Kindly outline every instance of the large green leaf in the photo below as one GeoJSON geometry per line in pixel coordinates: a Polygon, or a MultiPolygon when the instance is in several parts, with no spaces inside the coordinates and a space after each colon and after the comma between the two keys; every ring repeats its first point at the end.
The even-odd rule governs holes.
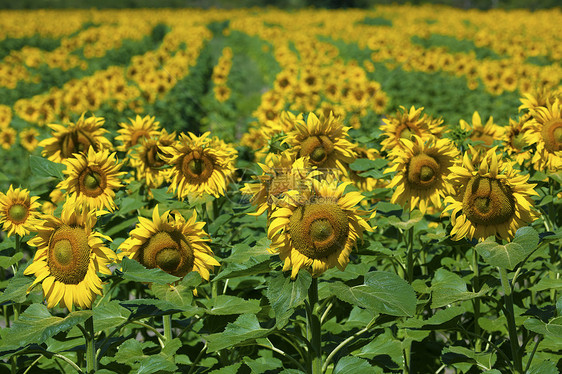
{"type": "Polygon", "coordinates": [[[170,284],[153,284],[151,289],[155,296],[161,300],[167,301],[179,308],[186,310],[191,309],[193,297],[193,289],[200,284],[202,280],[200,274],[194,271],[189,273],[176,285],[170,284]]]}
{"type": "Polygon", "coordinates": [[[312,278],[309,272],[303,270],[298,273],[297,278],[293,281],[283,273],[279,272],[271,277],[268,282],[268,287],[265,293],[275,313],[276,323],[276,328],[281,328],[287,324],[288,320],[298,306],[302,304],[308,293],[308,290],[312,282],[312,278]]]}
{"type": "Polygon", "coordinates": [[[235,296],[227,295],[219,295],[213,299],[203,300],[202,302],[207,308],[206,313],[213,315],[221,315],[244,314],[250,313],[255,314],[262,310],[259,304],[259,300],[251,299],[253,300],[247,300],[235,296]]]}
{"type": "Polygon", "coordinates": [[[388,223],[393,226],[400,229],[404,230],[408,230],[421,220],[425,216],[418,210],[414,210],[410,212],[409,220],[403,221],[400,217],[394,216],[390,216],[388,219],[388,223]]]}
{"type": "Polygon", "coordinates": [[[416,305],[416,298],[415,293],[411,285],[395,274],[387,272],[377,271],[365,274],[365,285],[350,287],[341,282],[336,282],[330,285],[330,289],[335,296],[341,300],[370,310],[373,312],[397,316],[411,316],[415,313],[416,305]]]}
{"type": "Polygon", "coordinates": [[[529,318],[524,322],[524,326],[529,330],[542,335],[552,337],[558,339],[562,336],[562,317],[557,317],[546,323],[534,318],[529,318]]]}
{"type": "Polygon", "coordinates": [[[120,305],[118,300],[112,300],[110,302],[93,308],[94,324],[94,328],[96,332],[101,331],[107,329],[114,328],[127,321],[131,313],[129,310],[120,305]]]}
{"type": "Polygon", "coordinates": [[[538,233],[532,227],[524,227],[517,230],[516,234],[512,242],[503,245],[499,244],[494,241],[485,241],[476,245],[476,250],[485,262],[491,265],[506,269],[511,270],[535,250],[539,241],[538,233]]]}
{"type": "Polygon", "coordinates": [[[432,294],[432,308],[438,308],[452,304],[456,302],[468,300],[482,296],[489,291],[489,287],[485,284],[478,293],[468,291],[466,282],[458,275],[447,270],[441,268],[436,271],[433,279],[431,288],[432,294]]]}
{"type": "Polygon", "coordinates": [[[489,370],[493,367],[495,363],[497,358],[495,352],[480,352],[476,353],[472,350],[464,347],[458,346],[452,346],[448,347],[445,347],[442,352],[442,359],[445,364],[466,363],[477,365],[482,368],[489,370]]]}
{"type": "Polygon", "coordinates": [[[165,284],[172,283],[179,280],[180,278],[167,273],[158,268],[148,269],[137,261],[124,257],[122,263],[122,270],[123,272],[122,277],[125,279],[139,282],[165,284]]]}
{"type": "Polygon", "coordinates": [[[209,335],[205,338],[208,342],[208,352],[214,352],[226,348],[231,348],[238,345],[242,345],[259,338],[267,336],[271,330],[262,328],[261,327],[257,318],[254,314],[242,314],[233,322],[227,325],[224,332],[209,335]]]}
{"type": "Polygon", "coordinates": [[[377,356],[382,357],[389,358],[384,360],[386,367],[391,370],[398,370],[402,369],[403,354],[401,342],[395,338],[393,336],[390,330],[386,329],[384,333],[377,336],[366,345],[361,348],[358,352],[353,353],[354,356],[371,360],[376,359],[377,356]]]}
{"type": "Polygon", "coordinates": [[[211,371],[209,374],[234,374],[238,373],[238,371],[242,364],[243,363],[239,362],[216,370],[211,371]]]}
{"type": "Polygon", "coordinates": [[[273,371],[282,367],[283,366],[282,361],[276,358],[272,357],[260,357],[256,359],[252,359],[246,356],[243,360],[246,365],[250,368],[252,374],[260,374],[270,370],[273,371]]]}
{"type": "Polygon", "coordinates": [[[66,169],[66,167],[64,164],[56,163],[45,158],[37,156],[31,155],[29,157],[29,161],[31,173],[35,178],[46,177],[54,177],[62,181],[64,178],[62,171],[66,169]]]}
{"type": "Polygon", "coordinates": [[[370,374],[374,373],[374,369],[367,361],[360,358],[349,356],[347,356],[340,359],[334,369],[333,374],[370,374]]]}
{"type": "Polygon", "coordinates": [[[14,264],[18,263],[23,257],[23,252],[18,252],[11,256],[0,256],[0,268],[7,268],[14,264]]]}
{"type": "Polygon", "coordinates": [[[458,317],[464,313],[465,309],[461,307],[457,306],[451,307],[439,310],[432,316],[425,320],[414,318],[407,319],[403,324],[403,327],[414,328],[433,329],[442,327],[442,325],[452,321],[454,324],[458,317]]]}
{"type": "Polygon", "coordinates": [[[140,360],[140,364],[136,373],[139,374],[145,374],[162,373],[160,374],[169,373],[176,373],[178,368],[172,361],[170,358],[166,358],[161,355],[151,355],[140,360]]]}
{"type": "Polygon", "coordinates": [[[6,288],[0,296],[0,304],[7,302],[18,303],[22,303],[26,300],[27,296],[27,290],[33,282],[33,277],[23,276],[23,269],[20,269],[16,275],[10,279],[6,288]]]}
{"type": "Polygon", "coordinates": [[[67,331],[78,324],[83,322],[87,319],[92,316],[92,311],[76,311],[69,314],[64,318],[52,316],[45,305],[41,304],[32,304],[20,315],[11,328],[2,329],[0,333],[2,340],[0,344],[3,348],[10,347],[17,348],[26,346],[32,344],[41,344],[47,339],[63,331],[67,331]]]}

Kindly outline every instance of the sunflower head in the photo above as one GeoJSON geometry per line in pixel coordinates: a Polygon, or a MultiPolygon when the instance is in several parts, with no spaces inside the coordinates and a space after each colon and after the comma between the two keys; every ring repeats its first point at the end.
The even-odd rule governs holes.
{"type": "Polygon", "coordinates": [[[140,143],[141,139],[149,139],[158,135],[159,122],[155,121],[155,117],[148,116],[142,117],[137,115],[135,119],[129,118],[130,124],[124,123],[120,123],[121,129],[117,131],[121,134],[114,139],[120,141],[121,145],[117,149],[124,152],[129,152],[131,148],[140,143]]]}
{"type": "Polygon", "coordinates": [[[355,205],[363,199],[359,192],[352,192],[344,193],[345,187],[350,183],[344,183],[339,185],[335,182],[313,180],[311,189],[303,194],[305,198],[301,197],[302,192],[296,191],[288,192],[295,197],[283,207],[277,208],[271,215],[268,230],[268,235],[272,241],[272,250],[278,252],[284,264],[283,270],[291,270],[291,278],[295,278],[301,268],[306,268],[310,270],[313,276],[318,276],[328,269],[336,266],[343,271],[348,263],[351,251],[357,240],[362,237],[363,230],[371,230],[371,226],[360,216],[367,212],[356,210],[355,205]]]}
{"type": "Polygon", "coordinates": [[[86,118],[84,112],[76,123],[71,122],[66,125],[52,124],[48,126],[53,130],[51,137],[41,141],[38,145],[44,147],[41,155],[47,156],[49,160],[60,163],[64,159],[72,157],[76,153],[85,153],[91,148],[97,151],[104,149],[109,149],[113,146],[110,141],[103,136],[108,131],[102,128],[105,121],[103,117],[97,117],[93,116],[86,118]]]}
{"type": "Polygon", "coordinates": [[[445,195],[451,192],[451,187],[446,178],[458,155],[458,151],[450,140],[431,137],[426,141],[414,134],[413,141],[402,139],[402,147],[391,153],[392,165],[384,172],[397,172],[388,187],[397,187],[390,202],[409,206],[411,210],[418,206],[423,214],[429,206],[439,208],[445,195]]]}
{"type": "Polygon", "coordinates": [[[106,208],[112,212],[116,207],[113,199],[116,190],[122,186],[120,178],[124,173],[119,171],[121,165],[115,157],[115,153],[110,154],[107,149],[97,152],[91,147],[86,154],[75,154],[75,158],[68,158],[64,162],[67,168],[63,171],[66,175],[66,179],[60,182],[57,187],[67,191],[78,206],[83,206],[87,209],[99,209],[106,208]]]}
{"type": "Polygon", "coordinates": [[[445,211],[452,211],[451,220],[453,227],[451,234],[454,240],[459,240],[464,237],[483,239],[494,235],[503,239],[512,238],[519,227],[529,224],[538,216],[533,207],[531,196],[537,194],[534,189],[535,185],[526,183],[530,175],[522,175],[512,167],[512,163],[505,162],[499,158],[494,147],[480,157],[471,158],[465,153],[462,162],[451,168],[450,180],[457,193],[447,197],[445,201],[448,205],[445,211]]]}
{"type": "Polygon", "coordinates": [[[6,194],[0,192],[0,223],[7,232],[8,236],[15,234],[20,236],[25,236],[31,231],[35,231],[35,227],[38,223],[38,217],[40,213],[40,204],[36,201],[40,198],[30,196],[28,190],[19,188],[13,189],[11,184],[6,194]]]}
{"type": "Polygon", "coordinates": [[[532,119],[526,122],[522,129],[526,130],[524,140],[531,144],[536,144],[536,150],[534,155],[532,161],[536,169],[541,170],[547,170],[555,172],[562,169],[562,104],[560,100],[556,99],[553,103],[549,103],[544,107],[538,107],[530,112],[532,119]]]}
{"type": "Polygon", "coordinates": [[[196,271],[200,273],[203,279],[209,280],[209,270],[221,265],[213,258],[213,254],[207,243],[211,240],[203,229],[204,223],[196,221],[195,211],[190,219],[186,220],[179,214],[173,214],[167,211],[160,215],[157,205],[153,210],[152,221],[139,217],[140,222],[134,230],[130,232],[129,238],[122,243],[120,257],[126,256],[136,260],[148,268],[159,268],[168,273],[181,278],[191,271],[196,271]]]}
{"type": "Polygon", "coordinates": [[[181,133],[180,140],[172,147],[162,147],[162,151],[170,156],[163,155],[164,160],[171,166],[170,173],[172,180],[170,189],[175,191],[176,195],[182,199],[190,195],[199,196],[206,193],[217,197],[225,194],[227,183],[234,173],[234,161],[238,152],[231,146],[216,138],[210,139],[208,132],[199,137],[191,133],[187,135],[181,133]]]}
{"type": "Polygon", "coordinates": [[[105,246],[102,239],[109,239],[93,230],[97,219],[95,211],[89,211],[77,208],[75,204],[67,203],[63,206],[60,218],[46,214],[37,228],[37,236],[30,240],[28,244],[38,247],[33,262],[24,272],[25,276],[35,274],[36,278],[32,286],[42,281],[42,287],[49,309],[59,304],[71,310],[76,306],[83,308],[90,308],[97,294],[102,295],[102,283],[97,273],[112,274],[107,266],[116,259],[115,253],[105,246]]]}
{"type": "Polygon", "coordinates": [[[493,122],[493,117],[489,117],[486,124],[483,124],[479,113],[475,111],[472,117],[472,125],[461,119],[460,124],[461,129],[469,133],[469,139],[473,142],[478,144],[478,147],[490,148],[493,144],[494,140],[501,139],[504,135],[505,131],[503,127],[499,126],[493,122]]]}

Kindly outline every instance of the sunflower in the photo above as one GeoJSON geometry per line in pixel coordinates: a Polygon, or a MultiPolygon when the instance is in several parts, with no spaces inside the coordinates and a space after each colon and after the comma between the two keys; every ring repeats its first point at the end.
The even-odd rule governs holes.
{"type": "Polygon", "coordinates": [[[537,218],[537,214],[533,207],[531,195],[538,195],[534,189],[536,185],[527,183],[530,175],[522,175],[512,167],[511,163],[502,161],[497,155],[495,147],[486,152],[478,162],[470,158],[468,153],[474,153],[474,148],[464,154],[463,160],[451,168],[451,172],[448,177],[456,193],[445,198],[446,207],[445,211],[452,211],[451,216],[452,229],[451,233],[453,240],[459,240],[465,237],[483,239],[493,235],[503,239],[508,239],[513,237],[517,229],[532,222],[537,218]]]}
{"type": "Polygon", "coordinates": [[[300,119],[295,122],[295,128],[287,134],[285,141],[292,147],[288,150],[298,158],[308,156],[310,164],[322,169],[337,169],[346,174],[346,165],[354,161],[356,156],[353,150],[353,144],[347,139],[349,127],[345,127],[339,117],[335,117],[331,112],[327,117],[322,114],[318,117],[313,113],[309,113],[306,120],[300,119]]]}
{"type": "Polygon", "coordinates": [[[364,198],[360,193],[355,191],[344,194],[344,190],[349,183],[343,183],[339,185],[334,181],[330,182],[326,180],[321,181],[313,180],[310,192],[305,194],[304,199],[298,196],[302,193],[291,190],[290,194],[296,197],[283,207],[278,208],[271,214],[271,218],[268,228],[268,236],[272,241],[270,250],[278,253],[284,264],[283,271],[291,269],[291,279],[295,278],[301,268],[308,268],[314,277],[321,275],[326,270],[335,266],[343,271],[348,263],[350,254],[357,240],[362,237],[363,230],[372,230],[370,225],[360,216],[366,212],[357,210],[354,206],[364,198]]]}
{"type": "Polygon", "coordinates": [[[6,127],[4,128],[0,128],[0,145],[3,149],[8,150],[13,146],[16,140],[16,134],[17,134],[16,130],[10,127],[6,127]]]}
{"type": "Polygon", "coordinates": [[[216,100],[221,103],[227,101],[231,94],[231,91],[229,87],[224,84],[218,84],[220,85],[215,85],[213,88],[214,95],[216,100]]]}
{"type": "Polygon", "coordinates": [[[416,109],[413,105],[408,112],[402,105],[395,115],[383,119],[384,124],[380,128],[386,138],[381,142],[382,150],[392,150],[403,147],[400,139],[410,139],[414,134],[420,137],[424,140],[431,135],[440,136],[443,130],[442,119],[434,119],[426,114],[422,115],[423,107],[416,109]]]}
{"type": "Polygon", "coordinates": [[[118,131],[120,135],[115,137],[115,140],[120,141],[121,145],[117,147],[117,150],[124,152],[129,152],[133,146],[137,145],[141,139],[149,139],[158,135],[159,122],[155,122],[155,117],[151,117],[148,115],[144,117],[137,115],[135,119],[129,118],[131,124],[125,123],[120,123],[121,129],[118,131]]]}
{"type": "Polygon", "coordinates": [[[544,107],[538,107],[530,111],[532,118],[524,126],[525,133],[524,140],[530,144],[536,144],[536,151],[531,160],[536,170],[546,170],[555,172],[562,169],[562,106],[560,100],[556,99],[552,104],[548,104],[544,107]]]}
{"type": "Polygon", "coordinates": [[[392,165],[384,172],[397,172],[388,186],[390,188],[396,187],[390,202],[409,206],[410,211],[417,207],[424,215],[429,205],[440,209],[442,198],[453,192],[451,186],[446,179],[451,167],[459,154],[453,143],[448,138],[438,139],[432,136],[424,142],[419,136],[414,135],[411,141],[407,139],[401,139],[402,145],[395,155],[391,155],[392,165]]]}
{"type": "Polygon", "coordinates": [[[284,151],[289,146],[284,141],[288,132],[295,128],[295,123],[302,120],[302,114],[296,115],[288,111],[283,111],[276,120],[269,120],[259,127],[260,137],[263,139],[267,139],[267,144],[263,145],[260,149],[256,151],[255,156],[256,160],[263,160],[270,154],[277,154],[284,151]]]}
{"type": "Polygon", "coordinates": [[[6,194],[0,192],[0,224],[2,224],[4,230],[8,232],[8,236],[15,234],[22,237],[30,233],[30,231],[35,231],[35,227],[39,222],[38,220],[40,203],[36,201],[40,198],[35,196],[30,196],[28,190],[19,188],[13,189],[11,184],[6,194]]]}
{"type": "Polygon", "coordinates": [[[547,103],[552,103],[557,99],[562,100],[562,90],[550,90],[545,87],[536,87],[530,92],[524,93],[522,98],[520,98],[521,103],[522,103],[519,107],[519,111],[523,110],[528,111],[535,110],[540,107],[546,107],[547,103]]]}
{"type": "Polygon", "coordinates": [[[502,139],[503,141],[504,149],[510,158],[518,164],[522,166],[528,163],[532,155],[530,149],[526,149],[527,143],[525,139],[525,131],[524,126],[529,117],[525,115],[516,120],[509,118],[509,125],[506,130],[502,139]]]}
{"type": "Polygon", "coordinates": [[[35,129],[33,128],[29,128],[22,130],[20,134],[20,142],[23,147],[30,153],[34,151],[37,146],[39,142],[37,138],[39,136],[39,132],[35,129]]]}
{"type": "Polygon", "coordinates": [[[288,197],[287,192],[291,190],[304,191],[310,189],[312,178],[317,175],[304,157],[296,160],[287,152],[279,154],[270,154],[269,162],[265,164],[258,163],[263,172],[261,176],[252,177],[260,183],[246,183],[241,190],[242,194],[249,197],[252,204],[257,206],[256,212],[249,214],[258,216],[268,209],[270,213],[288,197]]]}
{"type": "Polygon", "coordinates": [[[120,245],[120,258],[126,256],[139,262],[148,268],[159,268],[166,272],[175,276],[182,277],[192,271],[197,271],[203,279],[208,280],[210,275],[209,271],[220,264],[213,258],[213,253],[208,244],[210,240],[203,228],[206,223],[197,221],[196,212],[186,221],[184,217],[178,213],[171,213],[167,211],[160,215],[157,204],[152,212],[152,220],[140,217],[136,228],[131,231],[128,238],[120,245]]]}
{"type": "Polygon", "coordinates": [[[47,156],[49,160],[60,163],[65,159],[71,157],[76,153],[86,153],[91,146],[96,151],[104,149],[110,149],[112,146],[111,142],[103,136],[108,131],[102,128],[105,121],[103,117],[97,117],[93,116],[86,118],[84,112],[76,123],[71,122],[67,125],[51,124],[48,126],[53,130],[52,137],[45,139],[38,144],[44,148],[41,155],[47,156]]]}
{"type": "Polygon", "coordinates": [[[38,232],[36,237],[27,242],[31,245],[38,247],[32,263],[25,269],[24,274],[29,275],[34,274],[36,278],[31,287],[41,281],[48,308],[52,308],[58,304],[71,310],[76,306],[83,308],[90,308],[95,297],[102,294],[102,282],[96,272],[108,275],[112,274],[107,266],[116,259],[115,253],[104,245],[102,239],[110,239],[92,230],[97,220],[95,211],[79,210],[77,206],[67,202],[63,207],[60,218],[48,214],[36,228],[38,232]]]}
{"type": "Polygon", "coordinates": [[[189,195],[199,196],[205,193],[218,197],[225,194],[228,179],[234,174],[234,163],[237,153],[234,148],[215,138],[209,139],[209,131],[199,137],[191,133],[180,135],[180,139],[174,146],[162,147],[162,151],[166,153],[163,157],[167,164],[171,166],[170,174],[171,180],[170,190],[174,190],[177,197],[183,199],[189,195]]]}
{"type": "Polygon", "coordinates": [[[126,173],[118,171],[122,166],[115,157],[115,153],[110,154],[108,149],[97,152],[91,147],[86,154],[75,154],[75,158],[68,158],[63,161],[67,168],[63,172],[66,176],[65,180],[60,182],[57,188],[66,190],[69,195],[73,198],[78,206],[88,209],[95,209],[99,210],[105,208],[111,211],[117,208],[113,200],[116,190],[122,186],[119,177],[126,173]]]}
{"type": "Polygon", "coordinates": [[[168,171],[164,168],[166,164],[163,160],[161,155],[163,154],[162,148],[173,145],[175,141],[176,133],[168,134],[166,130],[162,129],[156,138],[145,139],[141,141],[139,146],[130,154],[131,166],[136,169],[136,179],[140,181],[144,181],[149,188],[157,188],[164,183],[168,176],[168,171]]]}
{"type": "Polygon", "coordinates": [[[490,116],[485,125],[483,125],[479,113],[475,111],[472,117],[472,125],[461,119],[460,124],[461,129],[470,133],[469,137],[472,142],[479,142],[481,147],[490,148],[493,144],[494,140],[499,140],[504,136],[505,130],[503,127],[499,126],[493,122],[493,117],[490,116]]]}

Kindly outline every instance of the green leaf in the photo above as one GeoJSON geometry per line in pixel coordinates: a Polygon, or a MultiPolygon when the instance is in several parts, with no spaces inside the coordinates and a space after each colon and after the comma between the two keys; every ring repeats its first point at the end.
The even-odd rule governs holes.
{"type": "Polygon", "coordinates": [[[115,355],[115,361],[122,364],[132,365],[137,362],[144,357],[142,343],[134,339],[129,339],[119,345],[117,352],[115,355]]]}
{"type": "Polygon", "coordinates": [[[555,278],[543,277],[535,284],[532,287],[528,288],[532,291],[537,292],[545,290],[558,289],[562,288],[562,278],[558,278],[558,279],[555,278]]]}
{"type": "Polygon", "coordinates": [[[422,219],[424,215],[418,210],[414,210],[410,212],[410,217],[407,221],[403,221],[401,218],[394,216],[389,217],[388,219],[388,223],[393,226],[400,229],[404,230],[408,230],[412,227],[422,219]]]}
{"type": "Polygon", "coordinates": [[[5,269],[9,267],[14,264],[18,263],[23,257],[23,253],[22,252],[18,252],[11,256],[0,256],[0,268],[4,268],[5,269]]]}
{"type": "Polygon", "coordinates": [[[439,310],[432,316],[426,320],[422,320],[414,318],[408,319],[403,323],[403,327],[413,328],[434,329],[441,329],[442,325],[453,320],[457,317],[461,315],[465,312],[464,308],[457,306],[451,307],[439,310]]]}
{"type": "Polygon", "coordinates": [[[531,366],[529,370],[526,374],[560,374],[560,373],[555,362],[551,361],[549,361],[535,362],[538,360],[533,360],[531,366]]]}
{"type": "Polygon", "coordinates": [[[333,374],[372,374],[374,369],[367,361],[360,358],[349,356],[347,356],[340,359],[334,369],[333,374]]]}
{"type": "Polygon", "coordinates": [[[478,253],[483,259],[487,263],[493,266],[497,266],[504,269],[513,270],[517,264],[523,260],[535,250],[539,241],[538,233],[532,227],[523,227],[518,229],[512,242],[502,246],[494,241],[485,241],[476,245],[476,249],[478,253]]]}
{"type": "Polygon", "coordinates": [[[495,363],[497,358],[495,353],[482,352],[476,353],[472,350],[464,347],[456,346],[452,346],[448,347],[445,347],[442,352],[442,359],[445,364],[452,364],[462,362],[476,364],[482,368],[488,370],[492,369],[492,368],[495,363]]]}
{"type": "Polygon", "coordinates": [[[412,316],[415,312],[417,300],[413,288],[405,281],[397,275],[392,273],[386,272],[376,271],[365,274],[365,284],[360,286],[350,287],[341,282],[336,282],[330,285],[330,289],[335,296],[341,300],[370,310],[373,312],[397,316],[412,316]]]}
{"type": "Polygon", "coordinates": [[[110,302],[93,308],[94,324],[94,330],[97,332],[107,329],[114,328],[127,321],[131,313],[128,309],[125,308],[120,305],[118,300],[112,300],[110,302]]]}
{"type": "Polygon", "coordinates": [[[155,296],[160,299],[168,302],[180,308],[187,310],[192,307],[193,293],[193,289],[200,284],[202,280],[200,274],[194,271],[187,274],[177,285],[167,284],[153,284],[151,289],[155,296]]]}
{"type": "Polygon", "coordinates": [[[378,356],[384,357],[388,356],[391,362],[385,361],[385,365],[388,369],[395,370],[400,370],[402,367],[403,355],[401,342],[394,338],[390,330],[386,329],[384,333],[379,335],[366,345],[361,348],[358,352],[353,354],[354,356],[371,360],[378,356]]]}
{"type": "Polygon", "coordinates": [[[253,340],[267,336],[271,330],[262,328],[261,327],[257,318],[254,314],[242,314],[233,322],[227,325],[224,332],[208,335],[206,338],[208,342],[208,352],[214,352],[226,348],[231,348],[238,345],[244,345],[253,340]]]}
{"type": "Polygon", "coordinates": [[[489,287],[485,284],[478,293],[468,291],[466,283],[460,276],[447,270],[441,268],[436,271],[433,279],[431,288],[432,292],[432,301],[431,308],[438,308],[452,304],[456,302],[468,300],[482,296],[489,291],[489,287]]]}
{"type": "Polygon", "coordinates": [[[117,212],[118,216],[123,216],[134,211],[141,209],[147,204],[139,198],[129,197],[127,196],[115,202],[119,208],[117,212]]]}
{"type": "Polygon", "coordinates": [[[254,360],[246,356],[243,358],[244,362],[250,369],[252,374],[260,374],[270,370],[274,370],[283,367],[283,363],[278,359],[274,357],[260,357],[254,360]]]}
{"type": "Polygon", "coordinates": [[[215,315],[224,315],[257,313],[262,309],[259,305],[259,300],[252,299],[250,300],[246,300],[235,296],[227,295],[218,295],[215,299],[201,301],[207,306],[206,314],[215,315]]]}
{"type": "Polygon", "coordinates": [[[546,336],[548,336],[559,339],[562,335],[562,317],[557,317],[546,323],[534,318],[530,318],[524,321],[524,325],[527,329],[536,333],[546,336]]]}
{"type": "Polygon", "coordinates": [[[33,277],[23,276],[23,269],[20,269],[16,275],[10,279],[5,290],[0,296],[0,305],[7,302],[18,303],[22,303],[26,300],[27,296],[27,290],[33,282],[33,277]]]}
{"type": "Polygon", "coordinates": [[[31,174],[34,178],[49,177],[54,177],[62,181],[64,178],[62,171],[66,169],[66,167],[64,164],[56,163],[45,158],[37,156],[31,155],[30,154],[29,159],[31,174]]]}
{"type": "Polygon", "coordinates": [[[92,315],[92,311],[78,311],[72,312],[64,318],[52,316],[45,305],[41,304],[32,304],[20,315],[11,328],[6,328],[1,330],[0,334],[2,338],[1,346],[8,346],[16,348],[23,347],[32,344],[41,344],[47,339],[63,331],[67,331],[78,324],[82,323],[92,315]]]}
{"type": "Polygon", "coordinates": [[[270,278],[268,282],[268,287],[265,293],[275,313],[276,323],[276,328],[281,328],[287,324],[288,320],[298,306],[301,305],[308,294],[308,290],[312,281],[312,277],[308,271],[303,270],[298,273],[297,278],[293,281],[281,271],[270,278]]]}
{"type": "Polygon", "coordinates": [[[181,278],[168,274],[159,268],[147,269],[137,261],[124,257],[122,263],[123,278],[129,280],[146,283],[151,283],[166,284],[173,283],[181,278]]]}
{"type": "Polygon", "coordinates": [[[247,261],[241,264],[235,263],[228,264],[227,268],[222,269],[218,275],[214,277],[213,282],[220,280],[252,275],[265,273],[269,273],[271,269],[270,268],[271,257],[265,258],[261,258],[259,256],[255,258],[251,258],[247,261]]]}
{"type": "Polygon", "coordinates": [[[349,165],[350,168],[355,171],[364,171],[372,169],[379,169],[383,168],[387,165],[388,161],[384,159],[378,159],[372,160],[363,158],[361,159],[357,159],[349,165]]]}
{"type": "Polygon", "coordinates": [[[120,301],[120,305],[132,311],[130,318],[133,319],[137,319],[170,314],[184,311],[176,305],[170,302],[162,300],[156,299],[133,299],[135,300],[120,301]]]}
{"type": "Polygon", "coordinates": [[[241,362],[234,364],[215,370],[211,371],[210,374],[237,374],[240,367],[242,364],[241,362]]]}
{"type": "Polygon", "coordinates": [[[140,365],[138,369],[137,374],[170,373],[176,373],[178,368],[173,362],[166,358],[161,355],[151,355],[140,360],[140,365]]]}

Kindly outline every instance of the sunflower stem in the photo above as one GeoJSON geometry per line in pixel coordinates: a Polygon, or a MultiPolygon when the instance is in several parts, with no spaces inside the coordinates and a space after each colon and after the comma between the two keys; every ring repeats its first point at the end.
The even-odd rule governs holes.
{"type": "Polygon", "coordinates": [[[519,350],[519,346],[514,312],[512,291],[507,274],[507,270],[503,268],[499,268],[501,282],[504,293],[504,298],[506,306],[504,313],[507,320],[509,336],[514,372],[518,374],[523,374],[522,359],[519,350]]]}
{"type": "Polygon", "coordinates": [[[172,338],[172,315],[168,314],[163,316],[163,323],[164,333],[165,343],[171,342],[172,338]]]}
{"type": "MultiPolygon", "coordinates": [[[[481,348],[481,340],[480,338],[481,334],[481,330],[478,322],[480,315],[480,298],[476,297],[478,298],[473,299],[474,317],[474,333],[477,338],[475,342],[475,351],[476,353],[480,352],[481,348]]],[[[474,273],[473,280],[473,292],[480,292],[479,275],[478,254],[475,248],[473,246],[472,251],[473,273],[474,273]]]]}
{"type": "Polygon", "coordinates": [[[313,349],[312,350],[313,357],[311,357],[311,374],[322,374],[322,355],[321,326],[318,314],[318,279],[313,276],[311,285],[308,291],[309,307],[307,311],[309,323],[309,330],[310,342],[313,349]]]}
{"type": "Polygon", "coordinates": [[[89,317],[85,322],[85,327],[87,334],[85,335],[86,343],[86,371],[88,374],[95,373],[97,369],[97,366],[95,350],[95,341],[94,328],[93,317],[89,317]]]}
{"type": "Polygon", "coordinates": [[[407,279],[410,284],[413,282],[413,270],[414,266],[413,247],[414,232],[414,228],[413,226],[408,229],[407,251],[407,279]]]}

